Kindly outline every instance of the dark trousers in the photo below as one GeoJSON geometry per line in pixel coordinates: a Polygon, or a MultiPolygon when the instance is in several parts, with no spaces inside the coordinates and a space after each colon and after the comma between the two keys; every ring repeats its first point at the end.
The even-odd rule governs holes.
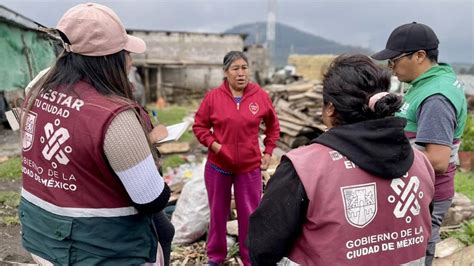
{"type": "Polygon", "coordinates": [[[440,228],[444,217],[452,203],[452,198],[447,200],[439,201],[433,201],[433,210],[431,218],[432,218],[432,231],[430,239],[428,242],[428,247],[427,247],[425,264],[428,266],[431,266],[434,258],[435,252],[436,243],[440,241],[440,228]]]}
{"type": "Polygon", "coordinates": [[[166,266],[170,264],[171,245],[175,232],[174,226],[171,223],[166,216],[162,210],[160,212],[153,214],[153,220],[157,233],[159,242],[163,251],[164,261],[166,266]]]}

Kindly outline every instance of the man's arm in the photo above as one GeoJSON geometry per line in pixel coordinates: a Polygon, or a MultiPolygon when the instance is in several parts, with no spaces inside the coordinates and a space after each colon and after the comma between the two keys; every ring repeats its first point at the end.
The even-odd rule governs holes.
{"type": "Polygon", "coordinates": [[[436,174],[442,174],[446,172],[448,168],[450,156],[451,154],[451,147],[445,146],[446,145],[432,144],[426,144],[426,149],[422,152],[426,155],[430,162],[433,167],[436,174]]]}

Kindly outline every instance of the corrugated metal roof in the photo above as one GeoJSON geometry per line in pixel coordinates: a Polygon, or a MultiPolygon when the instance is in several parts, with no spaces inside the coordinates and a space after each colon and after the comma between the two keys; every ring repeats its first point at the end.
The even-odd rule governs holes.
{"type": "Polygon", "coordinates": [[[40,26],[44,27],[44,26],[20,14],[16,12],[1,5],[0,6],[0,20],[1,20],[16,24],[21,27],[29,29],[38,30],[39,25],[40,26]]]}
{"type": "Polygon", "coordinates": [[[170,34],[175,33],[180,34],[199,35],[204,36],[208,35],[215,36],[240,36],[244,41],[248,36],[248,34],[244,33],[217,33],[201,32],[197,32],[177,31],[157,30],[153,30],[135,29],[128,29],[129,28],[126,29],[129,34],[135,32],[143,32],[148,33],[146,32],[162,33],[166,33],[170,34]]]}

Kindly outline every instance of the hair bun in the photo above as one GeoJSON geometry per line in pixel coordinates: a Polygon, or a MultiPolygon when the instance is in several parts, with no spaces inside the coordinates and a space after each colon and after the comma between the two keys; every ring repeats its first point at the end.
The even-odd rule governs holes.
{"type": "Polygon", "coordinates": [[[371,111],[374,112],[375,112],[375,104],[382,98],[391,93],[385,92],[380,92],[371,96],[369,99],[368,105],[371,111]]]}

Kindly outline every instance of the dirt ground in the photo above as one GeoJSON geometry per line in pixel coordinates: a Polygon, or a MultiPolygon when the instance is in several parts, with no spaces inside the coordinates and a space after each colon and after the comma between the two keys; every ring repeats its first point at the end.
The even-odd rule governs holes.
{"type": "MultiPolygon", "coordinates": [[[[6,225],[0,222],[0,261],[9,261],[25,263],[32,262],[31,256],[21,247],[20,229],[20,225],[6,225]]],[[[0,124],[0,157],[10,157],[20,154],[19,136],[18,132],[13,132],[9,130],[4,130],[0,124]]],[[[11,191],[20,192],[21,181],[4,181],[0,180],[0,192],[4,192],[11,191]]],[[[0,205],[0,216],[16,214],[17,210],[8,209],[0,205]]]]}
{"type": "Polygon", "coordinates": [[[0,226],[0,239],[2,239],[0,246],[0,266],[2,260],[5,261],[11,262],[28,263],[32,263],[33,261],[29,253],[27,252],[21,247],[19,231],[21,230],[19,225],[14,226],[0,226]]]}
{"type": "MultiPolygon", "coordinates": [[[[32,262],[31,256],[21,247],[20,225],[6,225],[0,222],[0,261],[5,261],[17,262],[26,263],[32,262]]],[[[21,183],[20,181],[0,181],[0,192],[11,191],[20,191],[21,183]]],[[[4,215],[8,213],[10,215],[17,212],[16,210],[6,209],[3,205],[0,209],[0,215],[4,215]]],[[[0,266],[2,263],[0,262],[0,266]]]]}
{"type": "MultiPolygon", "coordinates": [[[[20,225],[5,225],[0,222],[0,265],[20,265],[24,263],[28,264],[33,262],[31,257],[21,246],[20,225]]],[[[474,265],[474,246],[470,246],[465,248],[461,251],[443,259],[436,259],[434,265],[439,266],[466,265],[474,265]]],[[[20,151],[18,142],[19,138],[17,133],[12,133],[11,131],[3,130],[0,125],[0,157],[9,156],[7,157],[18,155],[20,151]]],[[[21,187],[21,181],[0,181],[0,192],[11,191],[15,191],[19,192],[21,187]]],[[[16,213],[16,210],[8,209],[0,205],[0,217],[9,214],[16,213]]]]}

